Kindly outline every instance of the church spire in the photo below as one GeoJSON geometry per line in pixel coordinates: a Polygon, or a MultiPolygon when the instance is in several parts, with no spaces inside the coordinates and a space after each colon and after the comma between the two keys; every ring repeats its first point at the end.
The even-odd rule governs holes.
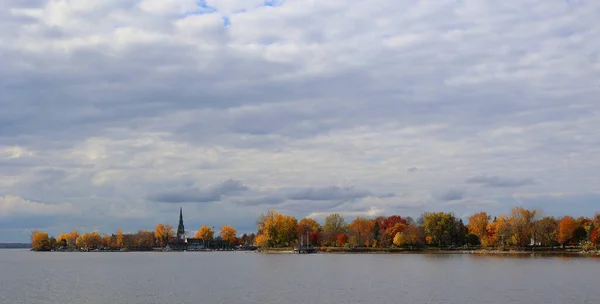
{"type": "Polygon", "coordinates": [[[185,230],[183,222],[182,209],[180,206],[180,213],[179,222],[177,230],[177,240],[182,241],[185,235],[185,230]]]}

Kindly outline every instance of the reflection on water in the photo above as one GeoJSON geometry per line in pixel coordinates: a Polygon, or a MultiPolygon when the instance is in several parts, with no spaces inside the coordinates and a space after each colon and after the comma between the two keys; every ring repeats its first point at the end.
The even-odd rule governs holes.
{"type": "Polygon", "coordinates": [[[238,252],[214,253],[38,253],[18,250],[0,250],[0,303],[64,303],[68,304],[83,303],[111,304],[116,303],[371,303],[492,303],[600,303],[600,295],[596,282],[600,267],[600,258],[582,258],[576,255],[464,254],[362,254],[270,255],[238,252]]]}

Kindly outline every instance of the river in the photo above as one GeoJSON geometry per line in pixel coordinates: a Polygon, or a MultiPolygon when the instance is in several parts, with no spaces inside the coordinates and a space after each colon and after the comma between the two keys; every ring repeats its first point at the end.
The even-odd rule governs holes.
{"type": "Polygon", "coordinates": [[[66,304],[167,303],[171,304],[212,303],[276,304],[283,303],[461,303],[494,304],[517,303],[600,303],[600,258],[508,256],[456,254],[315,254],[311,255],[267,254],[241,252],[89,253],[38,253],[25,250],[0,250],[0,304],[44,304],[49,303],[66,304]]]}

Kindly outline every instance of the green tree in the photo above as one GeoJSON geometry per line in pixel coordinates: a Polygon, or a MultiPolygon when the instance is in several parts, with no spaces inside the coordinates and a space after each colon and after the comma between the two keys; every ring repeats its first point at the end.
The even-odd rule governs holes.
{"type": "Polygon", "coordinates": [[[455,218],[452,214],[441,212],[428,212],[423,215],[423,228],[426,235],[429,243],[438,245],[440,248],[446,245],[448,245],[451,239],[451,233],[455,222],[455,218]]]}
{"type": "Polygon", "coordinates": [[[345,234],[347,230],[347,225],[344,219],[340,214],[334,213],[326,217],[324,227],[323,225],[324,234],[324,238],[326,242],[332,245],[337,241],[337,236],[340,234],[345,234]]]}

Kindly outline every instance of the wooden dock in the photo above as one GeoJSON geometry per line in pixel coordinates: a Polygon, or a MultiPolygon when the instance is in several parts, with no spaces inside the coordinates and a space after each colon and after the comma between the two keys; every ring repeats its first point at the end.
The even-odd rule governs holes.
{"type": "Polygon", "coordinates": [[[294,253],[302,254],[306,254],[315,253],[317,252],[315,248],[311,246],[299,246],[294,248],[294,253]]]}

